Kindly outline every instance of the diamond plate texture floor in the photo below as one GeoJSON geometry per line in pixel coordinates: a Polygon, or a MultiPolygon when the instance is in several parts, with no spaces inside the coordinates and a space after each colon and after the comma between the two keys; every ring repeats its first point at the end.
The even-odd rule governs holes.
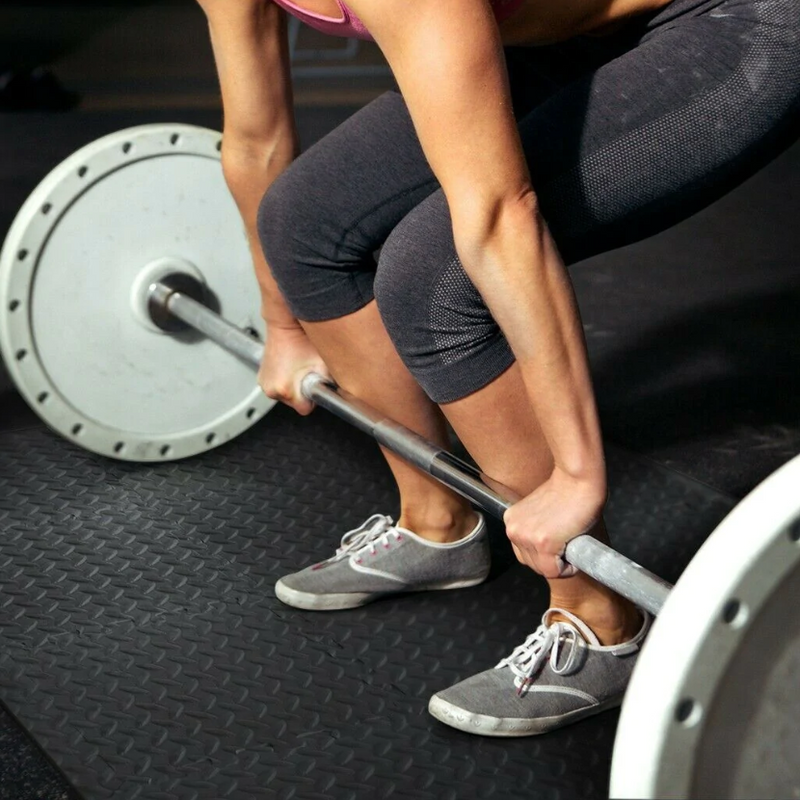
{"type": "MultiPolygon", "coordinates": [[[[493,530],[494,566],[490,581],[476,589],[395,597],[357,610],[325,614],[293,610],[278,603],[271,588],[278,577],[330,554],[341,534],[375,511],[396,513],[396,496],[374,443],[321,411],[304,420],[280,408],[237,441],[190,461],[155,466],[112,462],[81,451],[41,427],[7,432],[0,441],[0,562],[3,576],[0,696],[79,791],[89,799],[358,798],[370,793],[383,798],[605,798],[617,712],[607,713],[544,737],[510,740],[481,739],[449,729],[428,716],[429,694],[496,662],[533,629],[546,606],[545,583],[514,563],[498,525],[493,530]]],[[[609,458],[612,492],[608,520],[618,548],[673,581],[734,501],[653,464],[612,450],[609,458]]]]}

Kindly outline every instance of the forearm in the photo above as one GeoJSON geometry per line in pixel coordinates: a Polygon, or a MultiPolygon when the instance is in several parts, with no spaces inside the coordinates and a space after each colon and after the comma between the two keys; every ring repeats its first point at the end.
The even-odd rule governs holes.
{"type": "Polygon", "coordinates": [[[595,490],[601,503],[606,491],[604,462],[600,429],[578,309],[567,272],[543,221],[538,213],[534,196],[526,194],[522,199],[505,202],[494,214],[478,213],[472,221],[455,220],[456,243],[465,268],[481,293],[507,339],[518,361],[532,407],[550,447],[556,467],[595,490]]]}
{"type": "Polygon", "coordinates": [[[291,162],[297,153],[298,146],[293,130],[288,130],[275,142],[249,143],[237,141],[235,137],[224,139],[223,152],[223,167],[227,183],[243,219],[252,255],[254,267],[261,292],[261,313],[269,327],[296,327],[298,323],[286,304],[266,262],[257,231],[257,216],[260,203],[269,186],[291,162]]]}

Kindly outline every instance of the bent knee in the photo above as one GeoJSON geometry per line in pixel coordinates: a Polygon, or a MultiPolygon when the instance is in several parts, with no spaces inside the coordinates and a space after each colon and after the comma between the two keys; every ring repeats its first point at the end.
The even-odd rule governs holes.
{"type": "Polygon", "coordinates": [[[481,296],[464,270],[455,250],[447,204],[440,191],[412,211],[395,229],[382,249],[374,286],[375,295],[383,322],[401,358],[428,395],[437,403],[449,402],[466,396],[489,382],[510,366],[514,360],[506,341],[481,296]]]}
{"type": "Polygon", "coordinates": [[[273,181],[262,198],[257,213],[257,231],[262,250],[273,270],[282,272],[285,266],[289,264],[302,240],[293,234],[301,224],[304,216],[302,204],[303,194],[298,181],[295,180],[291,166],[273,181]]]}
{"type": "Polygon", "coordinates": [[[300,320],[317,321],[341,317],[358,310],[371,300],[374,268],[367,263],[370,253],[343,258],[342,238],[346,232],[346,224],[325,211],[313,193],[307,170],[297,160],[271,184],[260,203],[257,216],[257,229],[261,248],[271,272],[292,313],[300,320]]]}

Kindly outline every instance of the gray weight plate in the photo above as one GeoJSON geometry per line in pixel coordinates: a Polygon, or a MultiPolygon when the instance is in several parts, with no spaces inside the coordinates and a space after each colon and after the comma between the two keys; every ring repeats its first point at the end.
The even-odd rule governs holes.
{"type": "Polygon", "coordinates": [[[800,777],[796,757],[800,741],[797,723],[800,711],[797,675],[800,663],[800,455],[765,480],[726,517],[696,555],[672,591],[643,650],[624,703],[614,751],[611,781],[611,798],[755,798],[800,797],[800,777]]]}
{"type": "Polygon", "coordinates": [[[39,185],[16,216],[0,255],[0,345],[8,370],[22,394],[47,424],[82,447],[114,458],[137,461],[168,460],[194,455],[231,439],[260,419],[273,405],[256,386],[254,369],[195,333],[167,334],[150,324],[145,308],[148,284],[174,270],[187,272],[207,284],[225,318],[242,327],[253,328],[262,340],[266,333],[259,312],[259,292],[241,219],[225,185],[220,164],[218,132],[192,126],[156,124],[122,130],[86,146],[57,166],[39,185]]]}

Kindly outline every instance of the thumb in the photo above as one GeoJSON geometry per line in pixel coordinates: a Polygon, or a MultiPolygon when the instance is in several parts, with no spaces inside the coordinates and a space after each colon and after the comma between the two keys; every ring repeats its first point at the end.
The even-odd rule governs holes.
{"type": "Polygon", "coordinates": [[[579,570],[574,566],[568,563],[564,557],[563,553],[554,557],[559,578],[563,578],[572,577],[578,574],[579,570]]]}

